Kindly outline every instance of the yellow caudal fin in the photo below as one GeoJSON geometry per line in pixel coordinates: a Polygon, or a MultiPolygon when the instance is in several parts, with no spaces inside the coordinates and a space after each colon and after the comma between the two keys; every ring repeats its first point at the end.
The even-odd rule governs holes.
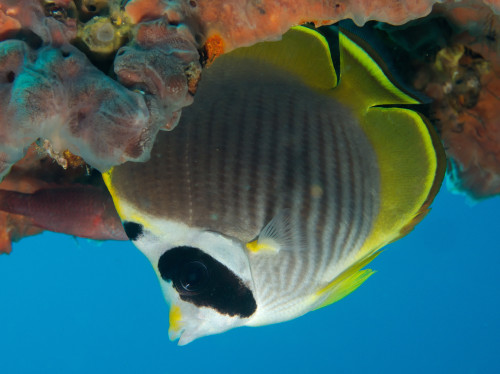
{"type": "Polygon", "coordinates": [[[320,305],[315,308],[315,310],[331,304],[340,300],[354,291],[372,275],[374,274],[374,271],[370,269],[361,269],[374,259],[381,252],[375,252],[366,258],[357,262],[348,268],[338,276],[330,283],[325,287],[317,292],[316,297],[320,300],[322,300],[320,305]]]}
{"type": "Polygon", "coordinates": [[[378,159],[381,183],[380,188],[380,209],[370,234],[356,258],[363,258],[383,246],[407,234],[427,213],[430,205],[438,191],[444,176],[446,165],[446,160],[443,148],[437,135],[429,123],[421,114],[409,109],[375,107],[368,111],[361,122],[366,133],[373,145],[378,159]]]}
{"type": "Polygon", "coordinates": [[[370,234],[361,248],[351,260],[351,265],[326,286],[315,293],[315,298],[323,301],[316,309],[334,303],[352,292],[374,273],[371,269],[362,269],[380,253],[379,249],[407,234],[427,213],[430,205],[438,191],[444,175],[446,162],[444,152],[437,136],[428,123],[419,113],[408,109],[375,107],[369,110],[363,122],[367,134],[374,146],[380,167],[381,188],[380,197],[380,209],[370,234]]]}
{"type": "Polygon", "coordinates": [[[262,42],[249,47],[239,48],[225,55],[220,56],[216,61],[221,64],[226,60],[231,61],[231,64],[237,64],[236,59],[252,60],[256,62],[266,63],[300,78],[308,85],[316,89],[327,90],[334,88],[337,84],[337,78],[328,44],[324,36],[314,30],[304,27],[299,26],[291,29],[282,36],[282,40],[274,42],[262,42]]]}
{"type": "Polygon", "coordinates": [[[426,118],[418,112],[400,106],[419,104],[418,100],[398,87],[391,79],[390,75],[377,63],[379,59],[360,38],[344,30],[339,30],[340,77],[338,86],[327,94],[350,108],[368,137],[376,153],[380,172],[380,209],[371,233],[361,249],[353,258],[354,262],[370,256],[374,251],[406,234],[424,217],[442,182],[446,166],[446,159],[442,145],[436,133],[426,118]]]}
{"type": "Polygon", "coordinates": [[[398,87],[377,63],[377,59],[358,44],[352,36],[339,31],[340,77],[338,86],[326,94],[350,108],[370,141],[376,154],[380,175],[380,206],[371,231],[361,248],[350,257],[343,272],[315,294],[318,300],[324,300],[319,307],[328,305],[342,298],[360,286],[373,272],[369,270],[360,270],[378,254],[379,249],[407,234],[426,214],[442,182],[446,166],[446,159],[441,142],[431,125],[423,115],[404,106],[412,104],[420,104],[418,100],[398,87]]]}
{"type": "Polygon", "coordinates": [[[345,30],[339,30],[340,75],[338,86],[331,92],[331,96],[357,111],[365,111],[374,106],[385,105],[399,105],[420,104],[418,100],[398,87],[391,78],[377,62],[379,59],[368,44],[355,35],[345,30]]]}

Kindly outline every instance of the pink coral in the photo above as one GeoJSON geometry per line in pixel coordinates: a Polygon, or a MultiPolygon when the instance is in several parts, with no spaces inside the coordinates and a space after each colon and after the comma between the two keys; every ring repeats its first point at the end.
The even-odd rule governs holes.
{"type": "Polygon", "coordinates": [[[29,220],[32,226],[42,229],[98,240],[128,240],[118,215],[114,207],[111,197],[104,186],[100,187],[89,185],[80,185],[76,184],[68,186],[55,186],[40,189],[32,193],[25,193],[0,189],[0,211],[22,216],[29,220]]]}
{"type": "MultiPolygon", "coordinates": [[[[117,26],[126,25],[117,38],[110,34],[109,39],[114,42],[124,40],[124,33],[130,32],[133,40],[118,53],[114,66],[118,82],[106,75],[89,61],[86,55],[69,43],[75,40],[77,21],[85,29],[84,17],[93,20],[98,8],[84,1],[75,5],[72,0],[39,1],[33,0],[0,0],[0,38],[15,38],[0,43],[0,178],[6,174],[11,166],[23,156],[25,147],[38,138],[48,139],[55,155],[68,149],[81,156],[94,167],[102,171],[128,160],[143,161],[147,159],[155,137],[160,128],[171,129],[177,124],[182,107],[191,104],[201,70],[196,42],[185,24],[171,25],[161,19],[140,23],[132,32],[120,15],[117,1],[109,2],[113,21],[107,23],[109,33],[114,33],[117,26]],[[17,33],[30,31],[33,35],[18,37],[17,33]],[[35,36],[41,40],[42,47],[38,46],[35,36]]],[[[95,32],[95,28],[87,27],[87,33],[95,32]]],[[[105,12],[106,1],[100,3],[105,12]]]]}
{"type": "Polygon", "coordinates": [[[26,236],[34,235],[43,231],[44,229],[79,236],[103,240],[127,240],[119,218],[114,208],[111,198],[107,192],[99,175],[88,174],[88,168],[72,155],[68,153],[62,156],[66,158],[65,169],[57,164],[46,154],[45,150],[33,144],[29,149],[25,157],[13,166],[11,171],[0,184],[0,253],[11,253],[11,242],[17,241],[26,236]]]}
{"type": "Polygon", "coordinates": [[[132,89],[136,89],[144,95],[151,117],[151,121],[160,128],[171,129],[182,108],[192,103],[196,87],[201,71],[199,56],[194,39],[187,27],[183,25],[172,26],[162,19],[141,23],[137,26],[134,42],[121,48],[118,52],[114,62],[114,69],[120,83],[132,89]]]}
{"type": "Polygon", "coordinates": [[[142,95],[129,91],[88,63],[84,54],[71,45],[67,45],[58,50],[49,46],[33,51],[23,41],[11,40],[0,43],[0,123],[0,153],[1,157],[0,174],[5,174],[10,166],[23,156],[23,149],[38,138],[50,139],[54,148],[62,151],[69,148],[75,153],[83,156],[88,163],[101,170],[105,170],[114,165],[129,160],[145,160],[149,154],[142,151],[154,138],[159,128],[148,127],[149,115],[142,95]]]}

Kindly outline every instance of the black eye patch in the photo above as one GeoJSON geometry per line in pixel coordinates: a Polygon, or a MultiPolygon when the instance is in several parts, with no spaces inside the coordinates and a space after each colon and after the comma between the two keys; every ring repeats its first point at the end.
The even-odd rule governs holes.
{"type": "Polygon", "coordinates": [[[134,241],[138,239],[143,233],[143,226],[140,224],[134,222],[126,221],[123,224],[124,230],[128,238],[132,241],[134,241]]]}
{"type": "Polygon", "coordinates": [[[223,314],[245,318],[250,317],[255,311],[257,306],[251,291],[240,278],[224,265],[199,249],[192,247],[183,246],[174,248],[167,251],[160,257],[158,264],[159,271],[163,280],[172,281],[182,300],[201,307],[209,307],[223,314]]]}

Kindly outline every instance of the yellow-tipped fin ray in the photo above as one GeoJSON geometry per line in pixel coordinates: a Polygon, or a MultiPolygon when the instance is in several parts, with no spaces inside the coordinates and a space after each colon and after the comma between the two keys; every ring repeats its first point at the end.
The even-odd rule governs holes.
{"type": "Polygon", "coordinates": [[[266,252],[276,253],[282,250],[303,250],[306,244],[301,241],[298,243],[294,243],[292,239],[293,233],[288,210],[285,210],[278,213],[261,231],[256,239],[246,244],[247,249],[252,252],[255,253],[263,251],[266,252]]]}

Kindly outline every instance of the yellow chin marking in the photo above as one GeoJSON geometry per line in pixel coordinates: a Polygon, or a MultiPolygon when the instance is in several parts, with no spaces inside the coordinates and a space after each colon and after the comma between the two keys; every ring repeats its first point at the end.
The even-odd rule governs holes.
{"type": "Polygon", "coordinates": [[[174,333],[178,333],[180,330],[182,326],[181,327],[182,314],[180,309],[177,305],[173,305],[170,309],[169,318],[169,330],[173,331],[174,333]]]}

